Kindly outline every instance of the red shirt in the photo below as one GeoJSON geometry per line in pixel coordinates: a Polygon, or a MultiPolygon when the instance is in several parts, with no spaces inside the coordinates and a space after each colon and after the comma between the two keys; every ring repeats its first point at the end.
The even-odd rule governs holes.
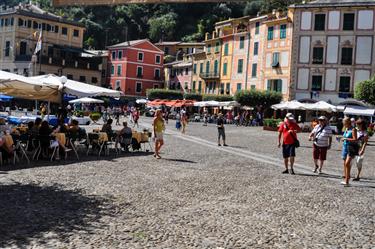
{"type": "Polygon", "coordinates": [[[286,145],[294,144],[295,140],[296,137],[297,139],[297,135],[294,131],[294,130],[301,131],[301,128],[294,122],[282,122],[280,125],[278,132],[282,132],[283,136],[283,144],[288,144],[286,145]],[[293,130],[292,133],[293,133],[295,138],[293,138],[293,137],[289,131],[289,130],[293,130]]]}

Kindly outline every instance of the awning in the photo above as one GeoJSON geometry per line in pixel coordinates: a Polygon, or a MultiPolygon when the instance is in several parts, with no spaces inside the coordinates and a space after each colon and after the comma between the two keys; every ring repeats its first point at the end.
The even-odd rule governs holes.
{"type": "Polygon", "coordinates": [[[14,98],[11,96],[0,94],[0,101],[4,102],[8,102],[14,98]]]}
{"type": "Polygon", "coordinates": [[[272,105],[271,108],[275,110],[304,110],[304,104],[299,102],[300,101],[292,100],[294,101],[290,101],[282,102],[278,104],[272,105]]]}
{"type": "Polygon", "coordinates": [[[316,111],[335,112],[337,111],[337,107],[328,103],[324,101],[320,101],[312,104],[310,103],[305,103],[303,104],[305,109],[307,110],[316,111]]]}
{"type": "Polygon", "coordinates": [[[346,106],[345,111],[344,109],[344,114],[346,115],[363,116],[371,116],[369,117],[375,116],[375,109],[371,108],[364,107],[360,106],[346,106]]]}
{"type": "Polygon", "coordinates": [[[32,100],[39,100],[55,102],[60,102],[61,95],[59,93],[59,87],[55,85],[46,83],[42,83],[40,80],[11,73],[0,70],[0,92],[2,93],[16,98],[32,100]]]}
{"type": "Polygon", "coordinates": [[[93,103],[101,104],[105,102],[102,100],[96,99],[85,97],[83,98],[82,98],[74,100],[69,101],[69,103],[73,104],[77,103],[80,104],[78,103],[89,104],[95,104],[93,103]]]}

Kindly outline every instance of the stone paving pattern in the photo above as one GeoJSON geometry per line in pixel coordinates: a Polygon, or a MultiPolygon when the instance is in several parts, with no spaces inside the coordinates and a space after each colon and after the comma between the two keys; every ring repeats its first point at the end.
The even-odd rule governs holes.
{"type": "MultiPolygon", "coordinates": [[[[166,145],[163,149],[163,159],[157,161],[150,154],[142,153],[131,155],[123,154],[119,157],[86,158],[80,162],[69,161],[59,164],[41,163],[29,169],[23,164],[9,170],[0,171],[0,248],[375,248],[375,146],[369,146],[364,165],[364,181],[347,188],[339,185],[342,166],[340,158],[339,144],[335,141],[325,169],[327,174],[320,176],[312,174],[311,143],[307,141],[307,134],[299,134],[302,146],[298,151],[296,175],[282,175],[281,151],[276,147],[277,133],[265,131],[257,127],[242,127],[226,126],[229,148],[216,147],[216,126],[204,127],[200,124],[192,123],[188,126],[187,135],[183,136],[176,132],[171,121],[165,137],[166,145]]],[[[142,119],[149,126],[151,119],[142,119]]]]}

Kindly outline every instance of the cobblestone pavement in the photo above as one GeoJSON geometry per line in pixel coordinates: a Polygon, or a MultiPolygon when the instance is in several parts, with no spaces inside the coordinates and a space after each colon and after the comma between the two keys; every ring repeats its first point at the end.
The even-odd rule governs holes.
{"type": "MultiPolygon", "coordinates": [[[[276,146],[277,133],[264,131],[256,127],[226,127],[229,147],[218,147],[216,143],[216,128],[212,125],[204,127],[200,124],[189,124],[186,136],[175,132],[173,120],[168,126],[161,160],[156,160],[148,153],[123,154],[119,157],[86,158],[80,162],[67,161],[60,164],[40,163],[31,167],[19,165],[9,170],[0,171],[0,248],[375,248],[375,146],[368,147],[363,175],[365,179],[349,188],[339,185],[342,165],[340,158],[339,144],[335,142],[325,169],[326,174],[319,176],[312,173],[311,152],[311,143],[306,140],[307,134],[300,134],[302,146],[298,151],[296,175],[282,175],[282,163],[280,151],[276,146]]],[[[150,127],[151,120],[143,118],[145,126],[150,127]]]]}

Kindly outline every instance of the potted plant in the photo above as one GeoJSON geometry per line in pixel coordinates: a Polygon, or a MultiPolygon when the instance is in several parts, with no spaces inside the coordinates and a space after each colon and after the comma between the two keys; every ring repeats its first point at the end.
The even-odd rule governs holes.
{"type": "Polygon", "coordinates": [[[280,119],[276,119],[273,118],[269,119],[264,119],[263,124],[264,122],[263,130],[273,131],[277,131],[279,127],[279,124],[283,121],[280,119]]]}

